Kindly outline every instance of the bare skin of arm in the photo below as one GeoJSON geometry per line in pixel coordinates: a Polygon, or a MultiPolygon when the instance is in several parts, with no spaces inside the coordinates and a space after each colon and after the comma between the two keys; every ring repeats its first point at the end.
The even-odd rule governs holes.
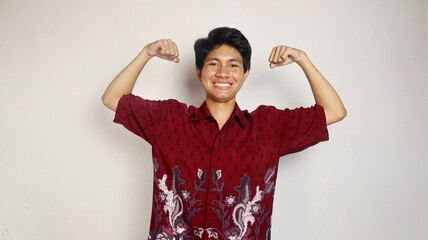
{"type": "Polygon", "coordinates": [[[312,63],[304,51],[297,49],[281,45],[273,48],[269,58],[270,67],[273,68],[286,65],[295,62],[301,67],[305,74],[309,83],[315,99],[315,102],[323,107],[325,112],[327,124],[328,125],[338,122],[345,118],[347,114],[347,112],[339,96],[335,90],[326,79],[312,63]]]}
{"type": "Polygon", "coordinates": [[[120,99],[123,95],[130,94],[132,91],[139,75],[144,68],[148,61],[154,56],[170,61],[177,63],[179,62],[179,53],[176,44],[172,40],[166,39],[161,39],[163,40],[158,40],[145,46],[140,53],[136,56],[134,60],[129,64],[114,78],[105,91],[102,97],[103,104],[112,111],[116,111],[117,106],[120,99]]]}

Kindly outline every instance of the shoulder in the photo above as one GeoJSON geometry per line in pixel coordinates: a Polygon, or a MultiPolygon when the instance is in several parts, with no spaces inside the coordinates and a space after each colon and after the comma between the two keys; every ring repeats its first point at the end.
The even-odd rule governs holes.
{"type": "Polygon", "coordinates": [[[179,112],[187,111],[187,105],[175,99],[159,100],[146,99],[137,95],[129,94],[123,96],[120,100],[118,106],[118,110],[121,111],[125,110],[130,111],[135,113],[140,112],[144,114],[155,114],[159,113],[160,114],[164,113],[169,114],[179,112]]]}
{"type": "Polygon", "coordinates": [[[302,107],[288,108],[280,109],[274,106],[266,105],[262,105],[258,106],[255,110],[250,113],[251,117],[257,119],[275,119],[282,118],[280,119],[312,118],[316,118],[323,115],[324,113],[322,106],[317,104],[307,107],[302,107]]]}
{"type": "Polygon", "coordinates": [[[272,114],[276,114],[281,113],[287,111],[291,111],[291,110],[287,108],[283,109],[278,109],[277,107],[269,105],[259,105],[254,111],[250,112],[250,115],[254,116],[261,115],[272,114]]]}
{"type": "Polygon", "coordinates": [[[131,94],[127,94],[129,95],[124,95],[121,99],[121,101],[134,103],[137,104],[144,104],[154,106],[161,106],[165,107],[170,106],[179,106],[186,107],[187,109],[187,105],[175,99],[157,100],[143,98],[137,95],[131,94]]]}
{"type": "Polygon", "coordinates": [[[270,113],[275,113],[294,112],[299,112],[314,111],[318,111],[323,110],[322,106],[315,104],[315,105],[307,107],[301,107],[303,106],[292,108],[285,108],[281,109],[274,106],[268,105],[262,105],[258,106],[255,110],[250,113],[251,114],[270,113]]]}

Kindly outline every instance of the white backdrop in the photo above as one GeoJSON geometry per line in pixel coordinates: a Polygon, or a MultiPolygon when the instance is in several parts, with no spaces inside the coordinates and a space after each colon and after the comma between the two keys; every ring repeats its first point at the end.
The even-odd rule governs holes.
{"type": "Polygon", "coordinates": [[[303,49],[339,92],[348,110],[348,116],[344,121],[329,127],[331,140],[281,160],[275,198],[273,226],[273,239],[368,240],[423,240],[428,239],[428,161],[426,156],[428,127],[428,20],[427,0],[339,0],[315,1],[268,0],[171,1],[124,0],[120,1],[90,0],[59,1],[47,0],[0,0],[0,227],[0,240],[9,240],[146,239],[150,217],[152,170],[150,146],[120,126],[112,123],[113,114],[101,104],[101,95],[112,78],[135,57],[145,44],[159,38],[173,38],[181,51],[181,63],[175,64],[159,60],[151,61],[137,84],[135,93],[153,99],[173,98],[198,106],[205,97],[194,74],[193,42],[214,27],[227,26],[239,28],[248,38],[254,50],[252,71],[237,99],[242,108],[253,109],[260,104],[269,104],[281,107],[310,106],[313,102],[309,87],[300,68],[293,66],[270,70],[267,59],[271,48],[281,43],[303,49]]]}

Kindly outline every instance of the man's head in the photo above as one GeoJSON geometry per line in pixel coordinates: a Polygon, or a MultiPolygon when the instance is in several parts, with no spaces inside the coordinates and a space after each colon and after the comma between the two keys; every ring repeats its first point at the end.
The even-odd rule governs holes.
{"type": "Polygon", "coordinates": [[[250,70],[251,47],[248,41],[240,31],[232,28],[223,27],[212,30],[209,34],[207,38],[198,39],[195,43],[196,69],[196,74],[206,92],[206,99],[207,103],[224,103],[229,102],[234,104],[236,96],[249,74],[250,70]]]}
{"type": "Polygon", "coordinates": [[[244,72],[250,71],[252,49],[247,38],[238,30],[233,28],[223,27],[219,27],[221,28],[216,28],[209,32],[208,37],[199,39],[195,42],[194,46],[195,54],[195,59],[196,67],[200,70],[202,70],[205,60],[209,53],[213,50],[223,45],[227,45],[235,49],[239,52],[242,57],[243,61],[244,72]]]}

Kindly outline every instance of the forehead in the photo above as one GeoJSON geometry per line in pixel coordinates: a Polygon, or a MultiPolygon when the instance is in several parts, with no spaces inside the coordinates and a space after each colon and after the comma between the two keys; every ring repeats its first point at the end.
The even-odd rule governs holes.
{"type": "Polygon", "coordinates": [[[217,47],[215,48],[207,55],[206,60],[214,60],[233,61],[237,61],[242,62],[242,57],[238,50],[233,47],[232,47],[228,45],[224,44],[217,47]]]}

